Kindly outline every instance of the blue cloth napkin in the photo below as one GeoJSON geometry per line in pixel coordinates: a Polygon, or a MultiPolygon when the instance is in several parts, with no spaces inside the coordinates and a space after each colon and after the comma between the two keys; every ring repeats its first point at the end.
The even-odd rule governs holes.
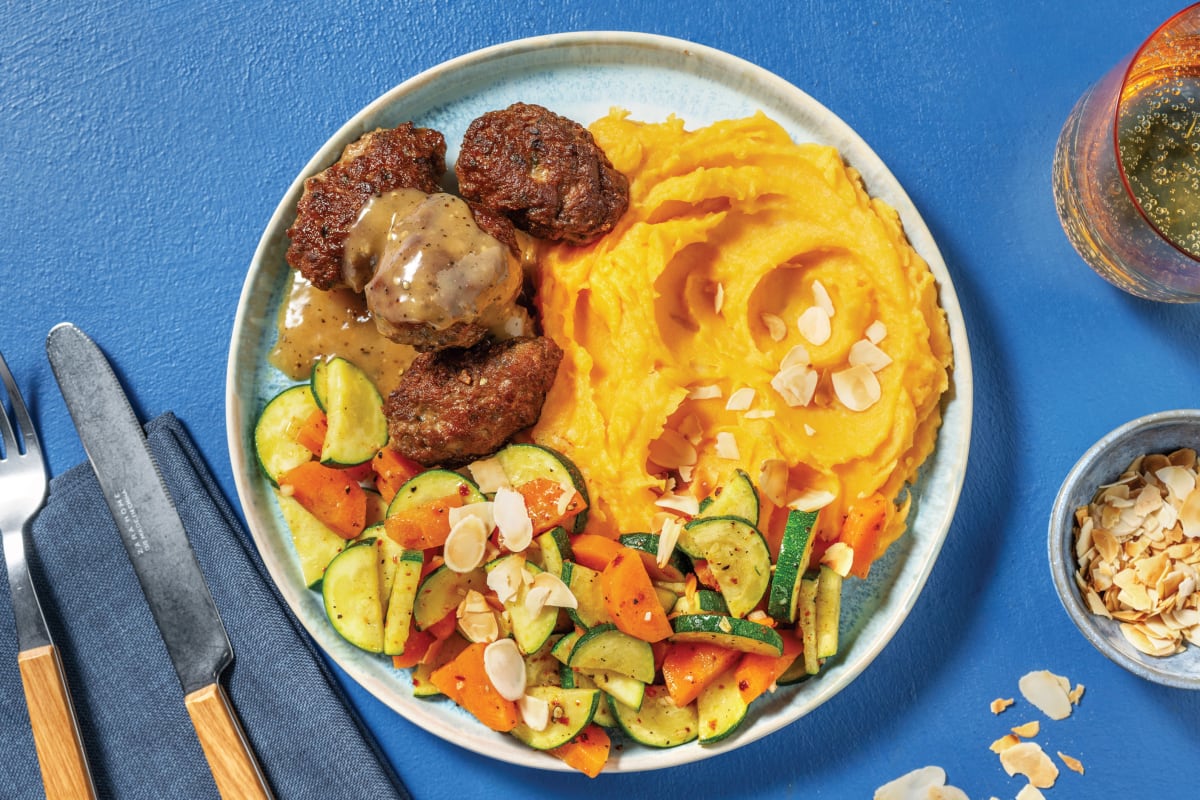
{"type": "MultiPolygon", "coordinates": [[[[219,798],[184,705],[182,690],[89,464],[84,463],[53,479],[48,503],[35,522],[31,569],[51,634],[60,651],[99,796],[150,800],[219,798]]],[[[410,800],[410,796],[343,695],[333,675],[272,584],[252,544],[179,420],[167,413],[146,426],[150,446],[176,504],[231,641],[236,660],[221,678],[277,798],[361,798],[410,800]]],[[[7,582],[0,585],[0,798],[43,797],[41,781],[16,661],[15,637],[7,582]]]]}

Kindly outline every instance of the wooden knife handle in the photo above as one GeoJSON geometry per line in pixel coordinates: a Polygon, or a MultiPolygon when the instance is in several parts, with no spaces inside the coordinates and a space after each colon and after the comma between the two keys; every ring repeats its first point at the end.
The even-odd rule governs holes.
{"type": "Polygon", "coordinates": [[[19,652],[18,663],[47,800],[78,798],[95,798],[95,791],[60,658],[53,644],[19,652]]]}
{"type": "Polygon", "coordinates": [[[227,695],[219,684],[214,683],[188,694],[185,698],[185,703],[220,794],[223,800],[250,800],[258,798],[270,800],[272,794],[227,695]]]}

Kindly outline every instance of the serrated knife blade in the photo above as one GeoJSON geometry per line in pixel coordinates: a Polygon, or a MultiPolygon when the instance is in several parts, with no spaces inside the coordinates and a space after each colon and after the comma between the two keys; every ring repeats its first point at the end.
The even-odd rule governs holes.
{"type": "Polygon", "coordinates": [[[222,798],[270,798],[268,786],[230,702],[217,679],[233,659],[233,650],[180,518],[151,453],[145,434],[109,362],[94,342],[76,326],[65,322],[50,330],[45,346],[53,371],[183,689],[187,708],[222,798]]]}

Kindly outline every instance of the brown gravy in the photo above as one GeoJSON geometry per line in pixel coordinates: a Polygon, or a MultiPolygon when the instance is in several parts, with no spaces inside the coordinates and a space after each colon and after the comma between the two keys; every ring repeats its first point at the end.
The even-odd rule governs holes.
{"type": "Polygon", "coordinates": [[[348,289],[318,290],[295,272],[277,318],[278,342],[269,357],[270,363],[294,380],[308,380],[313,362],[320,358],[337,355],[352,361],[366,372],[384,395],[391,391],[416,354],[411,347],[393,342],[380,335],[361,295],[348,289]]]}

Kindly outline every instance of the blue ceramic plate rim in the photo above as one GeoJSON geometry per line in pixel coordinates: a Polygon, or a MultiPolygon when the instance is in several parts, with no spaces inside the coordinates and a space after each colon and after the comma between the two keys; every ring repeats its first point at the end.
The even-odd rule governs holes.
{"type": "Polygon", "coordinates": [[[290,383],[265,363],[274,338],[274,321],[288,276],[285,235],[306,178],[336,160],[345,145],[374,128],[410,120],[444,131],[451,165],[465,126],[478,114],[519,100],[543,105],[586,123],[618,105],[638,120],[659,121],[674,113],[692,127],[763,110],[798,140],[834,145],[862,176],[869,192],[897,209],[913,248],[927,261],[938,283],[940,303],[948,318],[955,359],[938,442],[912,490],[914,501],[909,531],[873,569],[870,581],[848,581],[842,630],[843,651],[827,663],[820,677],[773,693],[756,702],[746,723],[731,738],[707,747],[692,743],[664,751],[630,745],[615,753],[605,771],[633,772],[685,764],[742,747],[797,720],[837,694],[871,663],[907,617],[928,577],[951,525],[966,471],[973,411],[972,369],[965,325],[951,277],[932,236],[907,194],[879,157],[845,122],[797,87],[748,61],[702,45],[665,36],[605,30],[534,37],[489,47],[443,63],[398,85],[356,114],[314,155],[283,197],[260,240],[244,284],[233,329],[227,376],[227,434],[235,482],[251,534],[279,591],[321,648],[360,685],[402,716],[431,733],[474,752],[516,764],[561,772],[570,768],[505,736],[488,731],[451,703],[413,698],[407,676],[392,669],[385,659],[356,650],[332,631],[317,595],[306,588],[268,483],[257,470],[252,443],[253,419],[268,398],[290,383]]]}
{"type": "Polygon", "coordinates": [[[1094,614],[1087,608],[1075,582],[1074,510],[1090,501],[1099,486],[1114,481],[1137,456],[1149,453],[1166,453],[1182,447],[1200,448],[1200,409],[1177,409],[1153,413],[1133,420],[1107,433],[1083,454],[1064,479],[1051,511],[1048,533],[1048,554],[1052,579],[1064,609],[1086,639],[1110,660],[1143,679],[1175,688],[1200,689],[1200,648],[1191,645],[1181,653],[1164,658],[1145,655],[1132,646],[1121,633],[1117,622],[1094,614]]]}

